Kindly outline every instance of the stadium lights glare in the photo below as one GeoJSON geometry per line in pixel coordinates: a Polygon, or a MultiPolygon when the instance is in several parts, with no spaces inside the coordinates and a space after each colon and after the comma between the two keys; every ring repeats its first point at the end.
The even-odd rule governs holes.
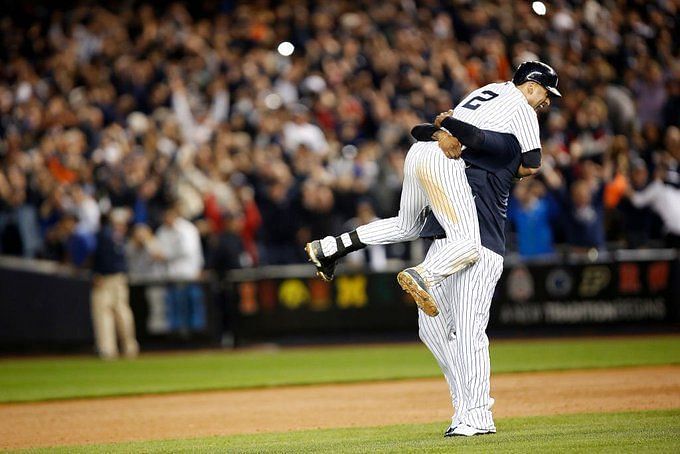
{"type": "Polygon", "coordinates": [[[271,110],[275,110],[282,106],[282,100],[280,96],[278,94],[274,93],[270,93],[265,97],[264,102],[267,108],[271,110]]]}
{"type": "Polygon", "coordinates": [[[543,2],[539,1],[534,1],[532,4],[532,8],[534,12],[538,15],[542,16],[546,14],[547,9],[545,4],[543,2]]]}
{"type": "Polygon", "coordinates": [[[294,45],[288,41],[284,41],[279,44],[277,50],[279,54],[285,57],[292,55],[294,51],[294,45]]]}

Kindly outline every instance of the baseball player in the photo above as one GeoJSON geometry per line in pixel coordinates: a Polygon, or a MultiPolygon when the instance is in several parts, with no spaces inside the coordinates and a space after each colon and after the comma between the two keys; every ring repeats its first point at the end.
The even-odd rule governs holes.
{"type": "MultiPolygon", "coordinates": [[[[435,318],[425,316],[419,311],[419,335],[435,356],[449,384],[455,411],[451,426],[445,431],[446,436],[470,436],[496,432],[490,409],[493,402],[489,395],[489,380],[490,370],[486,329],[491,301],[496,284],[501,275],[505,242],[504,231],[508,196],[514,178],[535,174],[540,166],[540,143],[536,111],[550,105],[550,96],[561,96],[557,89],[558,77],[552,68],[540,62],[526,62],[519,66],[510,82],[490,84],[474,91],[455,108],[452,116],[438,117],[435,126],[445,128],[456,136],[466,148],[463,157],[467,164],[466,175],[473,192],[479,220],[481,243],[478,262],[439,285],[427,287],[427,282],[418,289],[438,302],[444,316],[435,318]]],[[[438,256],[447,243],[441,243],[449,233],[438,224],[437,212],[430,215],[420,235],[435,239],[423,264],[432,256],[438,256]]],[[[324,257],[315,264],[320,272],[332,271],[339,254],[331,258],[324,257]]],[[[425,127],[414,131],[418,139],[430,140],[431,132],[425,127]]],[[[358,229],[350,234],[363,239],[358,229]]]]}
{"type": "MultiPolygon", "coordinates": [[[[474,263],[479,257],[480,240],[474,200],[464,171],[465,163],[460,160],[450,160],[439,151],[439,146],[433,141],[415,143],[408,152],[405,163],[405,173],[399,212],[396,217],[378,220],[336,237],[330,236],[308,243],[305,248],[310,259],[316,266],[318,275],[326,280],[332,280],[337,260],[351,252],[372,244],[386,244],[416,239],[421,229],[423,219],[429,207],[446,233],[446,247],[426,258],[422,264],[399,273],[398,279],[403,288],[413,296],[416,303],[426,314],[436,317],[438,310],[428,290],[450,275],[474,263]]],[[[519,67],[512,82],[491,84],[474,91],[458,105],[451,116],[442,114],[435,120],[436,126],[458,138],[477,151],[470,157],[481,169],[515,157],[501,146],[501,152],[489,153],[480,151],[494,146],[492,132],[516,134],[522,145],[520,154],[524,170],[540,164],[540,144],[536,114],[530,104],[534,103],[538,106],[549,104],[548,91],[536,82],[526,79],[520,86],[515,84],[525,72],[540,74],[548,68],[557,79],[553,69],[539,62],[528,62],[519,67]],[[485,137],[491,144],[482,144],[485,137]],[[488,130],[486,137],[481,130],[488,130]]],[[[503,146],[503,138],[496,140],[503,146]]],[[[437,140],[443,140],[439,134],[437,140]]]]}
{"type": "MultiPolygon", "coordinates": [[[[430,316],[437,315],[438,309],[426,289],[435,285],[448,276],[474,263],[479,257],[480,242],[479,229],[473,196],[465,175],[465,163],[459,159],[448,159],[441,151],[437,141],[418,142],[411,146],[405,160],[404,177],[399,213],[395,217],[377,220],[359,227],[354,231],[343,234],[336,238],[331,236],[307,244],[305,248],[310,260],[316,265],[318,275],[326,280],[332,280],[336,259],[368,245],[383,244],[414,240],[418,237],[427,213],[431,208],[447,234],[445,243],[436,254],[432,254],[421,264],[413,269],[406,270],[398,276],[400,284],[413,295],[417,305],[430,316]]],[[[441,136],[443,131],[437,131],[434,135],[441,136]]]]}
{"type": "Polygon", "coordinates": [[[446,232],[444,244],[434,253],[429,255],[421,265],[400,272],[397,279],[404,289],[413,296],[417,306],[430,316],[437,316],[438,309],[427,289],[436,285],[448,276],[469,266],[478,260],[481,243],[474,199],[465,175],[465,163],[459,159],[450,159],[442,153],[439,143],[446,149],[457,149],[456,155],[460,157],[460,144],[451,133],[436,128],[430,133],[441,142],[429,140],[415,143],[409,150],[406,157],[399,213],[395,217],[377,220],[337,237],[330,236],[308,243],[305,248],[309,258],[316,266],[318,275],[328,281],[332,280],[337,259],[368,245],[387,244],[413,240],[418,237],[428,212],[433,212],[446,232]]]}

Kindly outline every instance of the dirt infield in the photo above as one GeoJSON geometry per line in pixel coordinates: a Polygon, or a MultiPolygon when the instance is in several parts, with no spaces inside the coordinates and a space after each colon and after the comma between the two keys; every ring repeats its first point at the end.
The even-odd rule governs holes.
{"type": "MultiPolygon", "coordinates": [[[[15,448],[193,437],[340,427],[377,426],[404,423],[421,423],[441,421],[443,430],[451,413],[447,388],[443,379],[412,380],[232,391],[203,392],[21,404],[0,404],[0,448],[15,448]]],[[[509,374],[496,375],[492,379],[492,394],[496,399],[494,413],[497,418],[517,416],[680,408],[680,366],[663,366],[615,369],[509,374]]]]}

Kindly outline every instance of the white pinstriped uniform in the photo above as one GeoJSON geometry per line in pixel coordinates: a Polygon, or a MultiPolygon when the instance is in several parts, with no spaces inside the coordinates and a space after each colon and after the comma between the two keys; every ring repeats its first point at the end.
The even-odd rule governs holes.
{"type": "Polygon", "coordinates": [[[404,177],[399,213],[396,217],[381,219],[357,228],[359,239],[365,244],[387,244],[417,239],[422,228],[425,208],[429,206],[446,232],[447,237],[437,254],[428,254],[425,261],[417,268],[429,286],[434,286],[450,275],[474,263],[478,258],[481,245],[477,216],[473,195],[465,175],[465,165],[463,159],[453,160],[446,157],[436,142],[417,142],[410,147],[405,160],[404,177]]]}
{"type": "MultiPolygon", "coordinates": [[[[503,256],[482,246],[479,261],[470,267],[446,279],[430,290],[440,310],[440,317],[429,317],[419,310],[419,334],[421,339],[432,352],[446,377],[455,411],[452,421],[452,427],[462,422],[478,429],[496,431],[490,408],[490,362],[486,329],[489,319],[490,307],[496,284],[503,270],[503,256]]],[[[510,82],[487,85],[473,92],[454,109],[455,118],[483,129],[513,134],[519,141],[522,153],[541,148],[537,116],[520,91],[510,82]],[[474,109],[466,108],[466,104],[479,107],[474,109]]],[[[441,240],[435,240],[427,254],[436,254],[442,247],[441,240]]],[[[479,222],[488,222],[484,218],[479,222]]]]}
{"type": "MultiPolygon", "coordinates": [[[[472,266],[448,278],[430,290],[440,309],[439,317],[429,317],[419,310],[419,336],[434,355],[446,378],[455,411],[452,421],[453,426],[462,422],[479,429],[496,430],[490,409],[490,363],[488,347],[489,343],[485,331],[489,319],[490,307],[496,284],[503,270],[503,257],[482,246],[479,261],[472,266]]],[[[435,240],[427,254],[435,253],[442,248],[442,240],[435,240]]]]}
{"type": "MultiPolygon", "coordinates": [[[[490,363],[486,331],[492,297],[503,267],[503,256],[481,245],[478,222],[494,222],[486,219],[478,220],[473,196],[464,171],[464,160],[448,160],[435,142],[418,142],[412,146],[406,157],[404,181],[399,212],[396,217],[379,220],[357,228],[359,239],[366,245],[393,243],[417,239],[424,221],[423,209],[429,205],[446,233],[446,238],[434,241],[423,263],[416,268],[427,283],[440,311],[439,317],[429,317],[419,310],[419,336],[433,353],[447,380],[455,410],[452,425],[464,423],[479,429],[496,431],[489,407],[490,400],[489,389],[490,363]]],[[[541,148],[537,116],[523,95],[512,82],[490,84],[472,92],[454,110],[453,117],[484,130],[513,134],[520,144],[522,153],[541,148]]],[[[336,248],[333,236],[322,239],[323,250],[331,255],[336,248]]],[[[348,234],[342,234],[341,239],[347,247],[351,242],[348,234]]]]}
{"type": "Polygon", "coordinates": [[[513,83],[509,81],[489,84],[474,91],[459,103],[454,110],[453,117],[459,120],[485,130],[513,134],[519,141],[522,153],[541,148],[538,120],[536,112],[528,103],[525,97],[513,83]]]}
{"type": "MultiPolygon", "coordinates": [[[[379,220],[357,228],[359,239],[366,245],[383,244],[415,240],[422,225],[422,210],[428,205],[446,232],[446,246],[436,254],[429,256],[416,268],[429,286],[434,286],[450,275],[474,263],[479,258],[480,238],[476,210],[470,188],[464,172],[464,161],[447,159],[442,153],[436,142],[418,142],[412,146],[406,157],[400,209],[396,217],[379,220]]],[[[472,92],[454,109],[453,117],[482,129],[514,134],[520,143],[522,153],[541,147],[536,113],[530,106],[524,96],[512,82],[489,84],[472,92]]],[[[335,247],[334,240],[328,237],[323,249],[332,253],[335,247]]],[[[349,246],[349,237],[346,233],[341,239],[349,246]]]]}

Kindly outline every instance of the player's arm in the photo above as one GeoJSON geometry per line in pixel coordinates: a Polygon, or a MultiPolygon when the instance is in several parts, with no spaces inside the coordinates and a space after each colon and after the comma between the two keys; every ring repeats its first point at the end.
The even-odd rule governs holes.
{"type": "Polygon", "coordinates": [[[534,149],[521,154],[521,162],[516,175],[520,178],[531,176],[537,174],[541,166],[541,149],[534,149]]]}
{"type": "MultiPolygon", "coordinates": [[[[457,138],[457,140],[468,148],[475,151],[479,151],[493,155],[504,156],[511,150],[518,146],[517,140],[512,134],[483,130],[467,123],[457,120],[454,122],[447,122],[452,129],[442,129],[433,124],[423,124],[415,126],[411,131],[412,136],[419,141],[423,141],[438,140],[434,136],[437,132],[439,137],[443,137],[448,136],[457,138]]],[[[436,118],[438,119],[445,114],[441,114],[436,118]]]]}
{"type": "MultiPolygon", "coordinates": [[[[440,114],[435,121],[435,126],[440,119],[441,127],[449,131],[458,138],[460,142],[469,148],[493,154],[507,154],[516,144],[516,138],[510,134],[484,130],[454,118],[449,115],[440,114]]],[[[517,175],[521,178],[534,175],[539,171],[541,164],[541,151],[539,147],[525,152],[521,153],[521,160],[517,175]]]]}
{"type": "Polygon", "coordinates": [[[520,165],[516,174],[520,178],[533,175],[537,173],[541,166],[541,145],[538,120],[536,112],[527,105],[524,105],[515,111],[510,120],[510,130],[512,130],[520,145],[521,158],[520,165]]]}
{"type": "Polygon", "coordinates": [[[411,134],[417,141],[437,141],[444,154],[449,158],[455,159],[460,157],[462,150],[461,143],[457,138],[432,124],[419,124],[412,128],[411,134]]]}

